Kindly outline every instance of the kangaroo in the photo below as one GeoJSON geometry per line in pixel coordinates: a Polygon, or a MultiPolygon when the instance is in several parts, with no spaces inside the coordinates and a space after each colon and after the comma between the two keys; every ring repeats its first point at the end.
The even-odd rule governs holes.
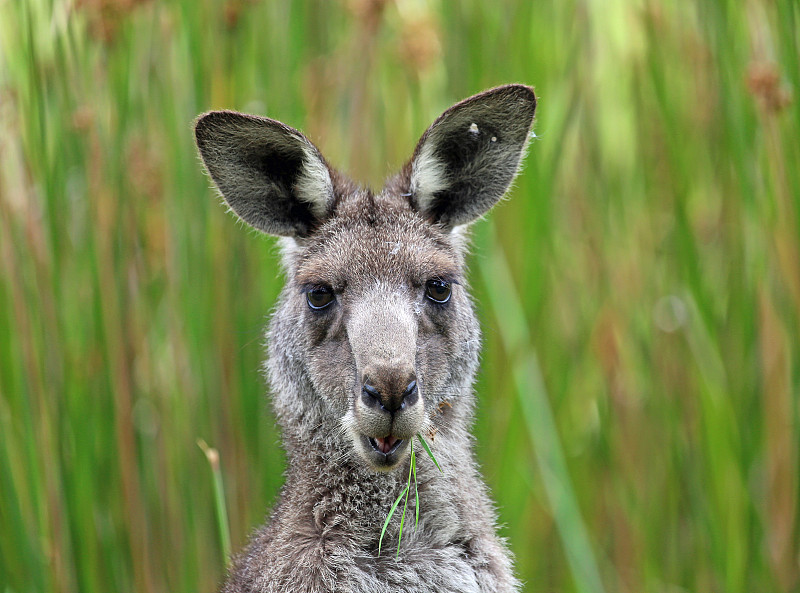
{"type": "Polygon", "coordinates": [[[496,533],[496,515],[473,456],[470,432],[475,401],[472,385],[478,363],[480,332],[465,280],[465,226],[485,214],[507,191],[519,169],[533,121],[537,99],[531,87],[507,84],[478,94],[449,107],[423,134],[409,162],[376,193],[360,187],[333,169],[304,134],[275,120],[219,110],[199,116],[195,126],[196,142],[205,167],[231,210],[254,229],[278,236],[287,280],[269,325],[266,371],[288,461],[284,487],[267,523],[253,535],[245,551],[235,559],[221,590],[226,593],[340,592],[365,593],[486,593],[519,591],[509,550],[496,533]],[[379,535],[390,508],[408,481],[411,443],[419,433],[429,441],[442,471],[425,455],[416,455],[419,511],[418,525],[407,517],[399,547],[400,511],[392,517],[379,555],[379,535]]]}

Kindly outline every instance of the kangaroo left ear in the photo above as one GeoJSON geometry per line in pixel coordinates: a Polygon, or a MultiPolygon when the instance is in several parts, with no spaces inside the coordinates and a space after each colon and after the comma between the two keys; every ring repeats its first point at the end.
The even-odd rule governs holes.
{"type": "Polygon", "coordinates": [[[446,111],[432,124],[419,141],[410,164],[410,188],[412,202],[418,210],[432,220],[450,228],[473,221],[487,212],[505,194],[518,171],[533,121],[536,104],[534,90],[528,86],[515,84],[498,87],[473,96],[455,105],[446,111]]]}
{"type": "Polygon", "coordinates": [[[208,171],[230,208],[244,221],[262,232],[284,236],[305,236],[329,215],[334,196],[331,172],[317,148],[300,132],[276,120],[228,111],[215,111],[200,116],[195,125],[195,137],[200,154],[208,171]]]}

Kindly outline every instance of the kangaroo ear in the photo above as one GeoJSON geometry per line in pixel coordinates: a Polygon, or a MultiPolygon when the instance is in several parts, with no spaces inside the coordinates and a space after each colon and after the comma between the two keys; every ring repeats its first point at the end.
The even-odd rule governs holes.
{"type": "Polygon", "coordinates": [[[329,213],[333,200],[333,188],[330,170],[317,148],[300,132],[275,120],[228,111],[215,111],[200,116],[195,125],[195,139],[205,166],[230,208],[243,220],[257,229],[270,234],[286,236],[302,236],[307,234],[329,213]]]}
{"type": "Polygon", "coordinates": [[[522,85],[507,85],[483,92],[458,103],[443,113],[431,126],[420,139],[411,161],[410,184],[412,202],[420,212],[433,220],[451,228],[474,220],[487,212],[505,194],[518,171],[533,121],[536,104],[535,94],[530,87],[522,85]]]}

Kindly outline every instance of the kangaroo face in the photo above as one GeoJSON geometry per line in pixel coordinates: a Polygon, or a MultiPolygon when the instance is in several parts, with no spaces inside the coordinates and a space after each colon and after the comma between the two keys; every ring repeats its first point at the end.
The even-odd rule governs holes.
{"type": "Polygon", "coordinates": [[[308,370],[315,391],[330,401],[357,452],[376,470],[390,469],[402,460],[410,439],[425,429],[433,409],[457,390],[451,374],[463,352],[477,337],[476,326],[464,287],[461,252],[450,235],[428,222],[401,200],[365,195],[350,197],[352,215],[343,214],[322,225],[317,239],[298,257],[290,294],[308,349],[308,370]]]}
{"type": "Polygon", "coordinates": [[[404,458],[413,435],[431,429],[437,408],[445,402],[457,404],[459,392],[469,387],[476,363],[479,332],[463,280],[463,248],[461,234],[454,229],[480,217],[502,197],[516,174],[533,120],[536,99],[530,87],[510,85],[479,94],[448,109],[423,135],[408,165],[377,195],[358,188],[330,168],[314,145],[299,132],[273,120],[229,112],[213,112],[200,117],[196,125],[196,139],[205,165],[232,211],[260,231],[287,237],[282,245],[289,279],[270,330],[270,358],[281,362],[270,365],[273,390],[296,389],[298,395],[279,412],[302,418],[317,410],[309,430],[345,431],[355,451],[375,470],[393,470],[404,458]]]}

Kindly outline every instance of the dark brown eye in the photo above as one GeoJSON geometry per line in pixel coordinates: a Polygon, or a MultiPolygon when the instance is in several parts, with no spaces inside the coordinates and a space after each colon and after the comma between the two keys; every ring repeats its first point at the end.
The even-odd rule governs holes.
{"type": "Polygon", "coordinates": [[[332,288],[323,286],[311,289],[306,292],[307,301],[310,308],[316,310],[324,309],[332,303],[334,299],[334,294],[332,288]]]}
{"type": "Polygon", "coordinates": [[[432,279],[427,282],[425,291],[426,297],[435,302],[442,304],[448,302],[451,296],[451,287],[450,283],[439,279],[432,279]]]}

